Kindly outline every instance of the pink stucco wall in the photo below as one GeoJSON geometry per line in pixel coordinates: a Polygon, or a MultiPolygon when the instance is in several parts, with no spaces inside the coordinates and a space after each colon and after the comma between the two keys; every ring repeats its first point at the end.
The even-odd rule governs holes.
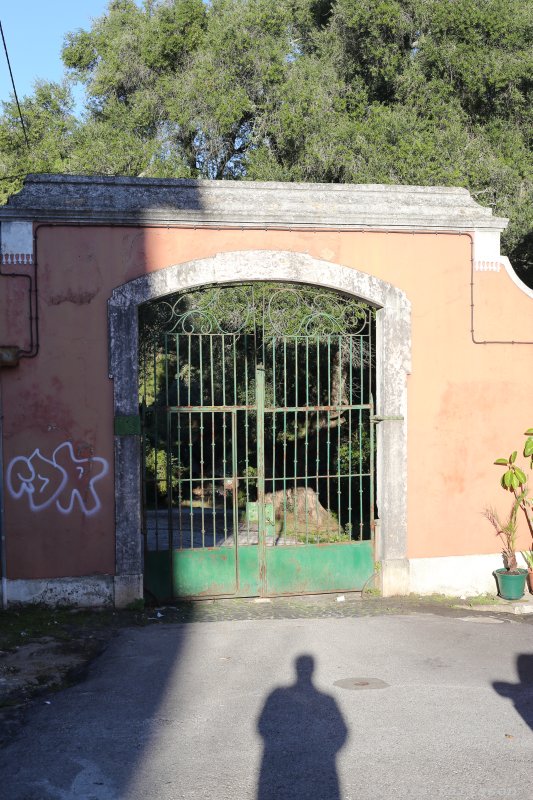
{"type": "MultiPolygon", "coordinates": [[[[408,558],[491,553],[500,550],[482,510],[491,503],[505,512],[509,502],[499,484],[500,471],[492,460],[522,446],[524,429],[533,425],[533,347],[529,344],[474,344],[471,335],[471,238],[468,234],[231,230],[158,228],[40,227],[38,242],[40,352],[36,359],[22,359],[18,368],[0,371],[4,410],[4,467],[20,456],[28,458],[36,448],[50,462],[56,449],[66,442],[72,443],[74,460],[64,448],[61,456],[80,475],[87,455],[102,459],[98,467],[109,472],[93,485],[98,499],[83,512],[76,501],[68,511],[69,483],[65,488],[62,511],[54,502],[45,510],[31,511],[27,496],[17,497],[7,490],[5,500],[8,578],[38,578],[114,572],[113,406],[111,381],[108,376],[108,339],[107,302],[113,289],[130,280],[171,265],[234,250],[280,250],[301,252],[374,275],[403,290],[412,304],[412,371],[408,381],[408,558]]],[[[476,339],[533,340],[533,302],[504,272],[474,272],[476,339]]],[[[9,297],[10,335],[24,336],[18,329],[26,311],[24,290],[17,286],[9,297]]],[[[521,545],[528,545],[527,532],[522,530],[521,545]]],[[[54,466],[43,464],[53,481],[54,466]]]]}

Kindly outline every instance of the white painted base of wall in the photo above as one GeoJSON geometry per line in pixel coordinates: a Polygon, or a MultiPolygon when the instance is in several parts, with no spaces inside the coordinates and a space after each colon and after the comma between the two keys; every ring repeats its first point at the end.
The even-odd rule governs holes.
{"type": "Polygon", "coordinates": [[[47,579],[11,579],[6,580],[7,602],[8,606],[19,604],[41,604],[49,606],[97,607],[113,605],[114,587],[114,577],[107,575],[90,576],[47,579]]]}
{"type": "Polygon", "coordinates": [[[487,593],[496,595],[497,589],[493,571],[503,566],[501,555],[495,554],[485,555],[476,555],[409,559],[409,591],[416,594],[426,595],[431,594],[441,594],[449,596],[473,596],[487,593]]]}

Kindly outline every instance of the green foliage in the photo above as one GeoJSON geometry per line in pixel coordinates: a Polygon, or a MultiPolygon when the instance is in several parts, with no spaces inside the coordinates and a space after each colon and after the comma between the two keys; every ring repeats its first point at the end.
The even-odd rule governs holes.
{"type": "Polygon", "coordinates": [[[344,442],[339,445],[337,455],[339,471],[342,473],[348,473],[353,470],[362,474],[370,472],[371,443],[368,425],[364,424],[361,428],[355,427],[350,442],[344,442]]]}
{"type": "Polygon", "coordinates": [[[283,535],[290,540],[295,539],[296,541],[304,544],[341,543],[349,542],[351,539],[351,535],[349,531],[315,530],[308,534],[297,529],[293,529],[289,526],[283,530],[283,535]]]}
{"type": "Polygon", "coordinates": [[[74,136],[77,126],[77,122],[73,115],[73,100],[70,88],[64,84],[37,82],[33,97],[25,97],[21,99],[21,109],[31,150],[27,149],[19,118],[17,106],[14,100],[3,104],[3,113],[0,119],[0,176],[19,176],[0,180],[0,202],[5,202],[10,194],[21,189],[22,177],[29,172],[56,172],[69,171],[74,145],[74,136]]]}
{"type": "MultiPolygon", "coordinates": [[[[106,12],[87,29],[67,34],[62,53],[69,82],[82,84],[87,99],[82,119],[74,119],[69,87],[39,83],[32,97],[22,99],[22,109],[30,135],[31,149],[28,153],[13,102],[6,103],[0,122],[0,177],[39,171],[117,174],[168,177],[457,185],[468,187],[475,198],[511,220],[502,242],[516,270],[532,284],[533,238],[533,161],[532,148],[533,0],[277,0],[148,0],[141,9],[133,0],[112,0],[106,12]]],[[[3,179],[2,199],[20,187],[20,181],[3,179]]]]}
{"type": "MultiPolygon", "coordinates": [[[[522,491],[526,486],[528,479],[525,473],[516,463],[517,451],[513,451],[508,458],[498,458],[494,463],[500,466],[506,466],[507,468],[503,474],[501,480],[501,486],[506,490],[514,492],[518,490],[522,491]]],[[[524,447],[524,456],[530,456],[533,463],[533,438],[529,436],[524,447]]]]}
{"type": "MultiPolygon", "coordinates": [[[[502,457],[495,460],[495,465],[507,467],[500,482],[503,489],[512,493],[513,497],[512,507],[507,518],[503,523],[495,511],[491,508],[485,510],[485,516],[493,526],[504,545],[503,552],[509,570],[514,571],[518,570],[515,551],[518,526],[517,517],[520,509],[524,514],[531,534],[533,537],[533,498],[529,495],[528,478],[525,472],[516,462],[518,451],[513,451],[508,458],[502,457]]],[[[523,455],[530,460],[530,469],[533,469],[533,428],[529,428],[525,433],[527,437],[523,450],[523,455]]],[[[527,561],[526,555],[522,554],[527,561]]]]}
{"type": "Polygon", "coordinates": [[[179,486],[179,479],[185,472],[185,468],[181,465],[176,457],[169,453],[166,449],[152,447],[150,446],[146,448],[145,463],[145,468],[148,481],[148,486],[154,484],[158,494],[163,497],[168,494],[171,487],[174,491],[179,486]]]}

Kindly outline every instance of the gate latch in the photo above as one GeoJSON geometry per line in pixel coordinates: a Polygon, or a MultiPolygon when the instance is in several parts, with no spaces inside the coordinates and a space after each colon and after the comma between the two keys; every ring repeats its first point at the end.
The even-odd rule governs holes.
{"type": "Polygon", "coordinates": [[[403,421],[405,417],[401,416],[380,416],[376,415],[370,417],[370,422],[374,424],[384,421],[403,421]]]}

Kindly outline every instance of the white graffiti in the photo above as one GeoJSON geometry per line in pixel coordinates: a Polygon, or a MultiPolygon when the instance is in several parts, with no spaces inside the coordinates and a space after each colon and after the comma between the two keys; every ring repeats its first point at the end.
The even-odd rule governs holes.
{"type": "Polygon", "coordinates": [[[75,456],[71,442],[64,442],[55,449],[50,460],[42,455],[38,448],[29,457],[17,456],[8,465],[6,476],[7,489],[14,499],[28,498],[29,506],[32,511],[39,512],[55,504],[58,511],[63,514],[70,514],[78,505],[81,512],[87,516],[92,516],[100,510],[101,503],[94,485],[108,473],[109,469],[108,463],[105,459],[97,457],[79,458],[75,456]]]}

